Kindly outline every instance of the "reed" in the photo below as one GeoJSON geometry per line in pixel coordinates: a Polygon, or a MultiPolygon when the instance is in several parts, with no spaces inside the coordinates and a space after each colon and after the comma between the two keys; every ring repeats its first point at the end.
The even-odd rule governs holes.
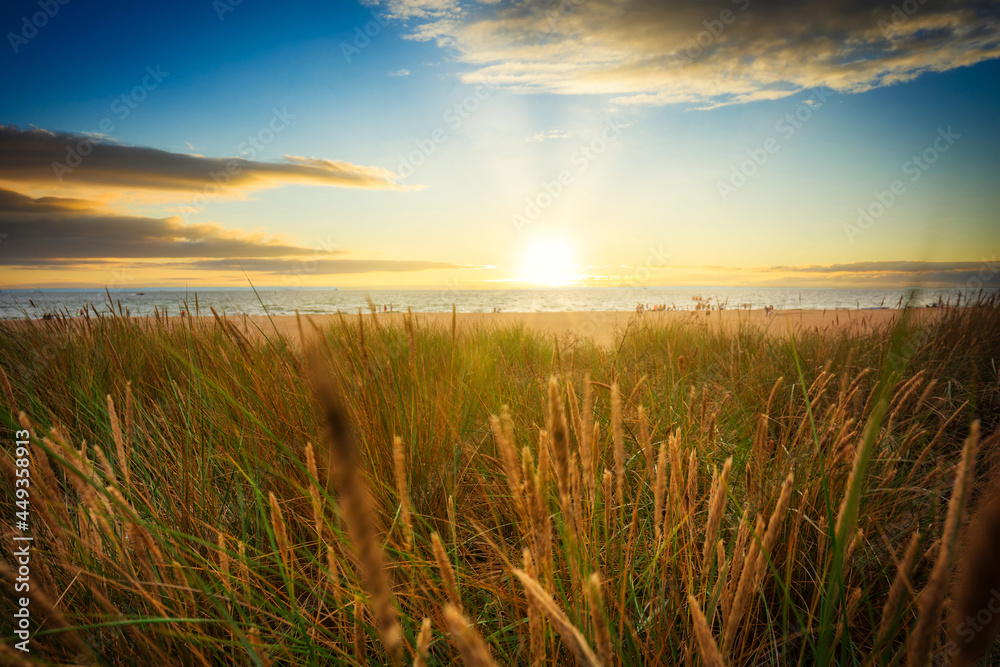
{"type": "Polygon", "coordinates": [[[362,573],[362,577],[371,598],[375,620],[390,660],[397,665],[402,659],[402,631],[399,625],[382,553],[377,541],[377,528],[374,524],[369,490],[360,473],[357,448],[347,416],[329,378],[317,369],[318,364],[313,366],[312,381],[324,420],[329,451],[326,460],[328,472],[339,488],[339,500],[344,520],[347,525],[362,573]]]}
{"type": "Polygon", "coordinates": [[[429,651],[432,638],[432,626],[430,618],[424,617],[421,625],[421,629],[417,639],[416,648],[414,659],[414,667],[426,667],[429,660],[429,651]]]}
{"type": "Polygon", "coordinates": [[[972,481],[979,440],[979,424],[975,421],[963,447],[962,458],[956,469],[954,484],[948,506],[947,515],[942,533],[938,555],[929,579],[918,600],[918,620],[909,644],[908,663],[911,667],[926,665],[935,641],[939,636],[939,624],[951,569],[953,551],[965,506],[965,500],[972,481]]]}
{"type": "Polygon", "coordinates": [[[732,457],[726,459],[723,468],[709,500],[709,511],[702,552],[702,566],[707,570],[712,547],[715,543],[727,499],[728,481],[732,465],[732,457]]]}
{"type": "Polygon", "coordinates": [[[522,478],[521,463],[516,446],[513,439],[512,427],[508,407],[504,406],[502,420],[494,415],[490,415],[490,425],[501,461],[511,499],[514,503],[522,520],[527,517],[527,508],[523,500],[522,478]],[[505,428],[507,423],[511,424],[510,429],[505,428]]]}
{"type": "Polygon", "coordinates": [[[883,647],[890,638],[900,610],[903,606],[903,598],[912,588],[910,581],[910,574],[912,570],[920,538],[920,531],[915,531],[909,542],[903,555],[898,564],[896,573],[882,609],[882,614],[877,637],[878,645],[883,647]]]}
{"type": "Polygon", "coordinates": [[[585,593],[588,605],[590,609],[592,626],[600,659],[604,664],[609,666],[614,664],[613,649],[612,641],[605,610],[600,578],[597,573],[591,573],[586,582],[585,593]]]}
{"type": "Polygon", "coordinates": [[[310,478],[308,489],[310,497],[314,531],[316,536],[318,553],[322,553],[324,520],[324,499],[320,487],[318,468],[316,464],[314,446],[308,441],[305,447],[306,469],[310,478]]]}
{"type": "Polygon", "coordinates": [[[693,632],[698,646],[702,664],[708,667],[724,667],[725,663],[710,628],[697,600],[693,595],[688,595],[688,603],[692,618],[693,632]]]}
{"type": "Polygon", "coordinates": [[[938,648],[963,665],[997,662],[996,621],[986,616],[998,580],[996,483],[1000,402],[994,363],[1000,356],[1000,304],[988,301],[939,312],[932,327],[915,318],[894,329],[798,332],[793,342],[746,327],[727,331],[695,323],[641,321],[608,347],[536,335],[515,326],[416,326],[416,319],[361,315],[322,329],[304,318],[294,340],[250,328],[233,316],[175,322],[120,313],[62,322],[0,324],[0,432],[9,453],[0,458],[0,493],[17,501],[19,488],[31,494],[32,583],[47,616],[26,656],[0,656],[12,664],[335,664],[531,664],[920,664],[938,648]],[[29,460],[30,488],[24,484],[20,458],[29,460]],[[972,476],[974,459],[993,475],[972,476]],[[979,418],[981,438],[968,429],[979,418]]]}
{"type": "Polygon", "coordinates": [[[569,619],[565,613],[535,579],[522,570],[513,568],[512,573],[519,579],[525,590],[560,635],[566,648],[573,654],[579,664],[585,667],[595,667],[602,664],[590,647],[584,636],[569,619]]]}
{"type": "Polygon", "coordinates": [[[459,610],[451,605],[445,605],[443,612],[445,620],[450,631],[452,639],[464,664],[470,667],[499,667],[490,654],[487,646],[479,634],[468,622],[459,610]]]}
{"type": "Polygon", "coordinates": [[[645,458],[646,470],[651,484],[655,482],[654,452],[647,414],[643,406],[638,405],[639,441],[645,458]]]}
{"type": "Polygon", "coordinates": [[[406,458],[402,438],[395,436],[393,440],[393,450],[394,472],[397,495],[399,499],[400,515],[400,520],[403,530],[403,548],[408,552],[411,548],[413,537],[413,530],[409,499],[406,466],[406,458]]]}
{"type": "Polygon", "coordinates": [[[291,560],[291,547],[288,536],[288,532],[281,509],[276,497],[273,493],[269,493],[269,502],[271,510],[272,529],[275,539],[282,564],[286,569],[290,568],[291,560]]]}
{"type": "Polygon", "coordinates": [[[789,474],[782,485],[780,494],[767,525],[766,531],[763,535],[761,546],[756,562],[757,569],[753,584],[755,588],[759,586],[766,572],[772,552],[776,542],[780,528],[784,521],[791,499],[793,483],[793,475],[789,474]]]}
{"type": "Polygon", "coordinates": [[[571,491],[571,477],[570,473],[571,457],[567,420],[557,381],[553,376],[549,383],[549,399],[548,432],[554,455],[557,487],[563,512],[571,526],[573,509],[571,491]]]}
{"type": "Polygon", "coordinates": [[[126,451],[125,439],[122,433],[112,397],[107,394],[107,401],[112,433],[112,437],[116,447],[118,465],[121,470],[125,483],[125,489],[127,493],[131,488],[131,482],[128,464],[128,457],[126,451]]]}
{"type": "Polygon", "coordinates": [[[462,608],[461,599],[458,587],[456,574],[448,557],[447,552],[438,534],[436,532],[431,535],[434,556],[437,563],[439,573],[443,582],[445,591],[451,604],[460,611],[462,608]]]}
{"type": "Polygon", "coordinates": [[[615,484],[616,493],[614,497],[615,509],[615,525],[619,523],[617,519],[619,511],[625,504],[625,462],[624,437],[621,392],[618,384],[614,383],[611,387],[611,418],[613,441],[615,484]]]}
{"type": "Polygon", "coordinates": [[[955,589],[951,625],[951,640],[957,651],[953,664],[960,666],[977,664],[1000,629],[1000,558],[1000,469],[994,464],[992,481],[985,491],[968,527],[955,589]]]}
{"type": "Polygon", "coordinates": [[[657,460],[654,493],[654,511],[652,520],[654,525],[654,538],[658,544],[661,540],[663,535],[664,509],[664,503],[666,491],[667,469],[668,465],[667,458],[667,444],[664,440],[660,445],[657,460]]]}
{"type": "Polygon", "coordinates": [[[0,366],[0,386],[2,386],[5,398],[9,409],[11,413],[16,414],[20,412],[17,405],[13,390],[3,366],[0,366]]]}
{"type": "Polygon", "coordinates": [[[592,502],[596,495],[596,485],[594,471],[594,442],[598,439],[594,436],[596,425],[593,419],[593,386],[589,375],[585,375],[583,385],[583,402],[581,412],[581,431],[579,444],[582,470],[583,475],[588,491],[588,497],[592,502]]]}
{"type": "MultiPolygon", "coordinates": [[[[526,606],[526,610],[529,633],[529,642],[528,653],[530,662],[533,666],[542,665],[546,662],[546,655],[543,620],[539,606],[529,595],[526,606]]],[[[537,580],[537,574],[534,566],[534,562],[528,549],[524,549],[523,556],[524,570],[528,576],[537,580]]]]}

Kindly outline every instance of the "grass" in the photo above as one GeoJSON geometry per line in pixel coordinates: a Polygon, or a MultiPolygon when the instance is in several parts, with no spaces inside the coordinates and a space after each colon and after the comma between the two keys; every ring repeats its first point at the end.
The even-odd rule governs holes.
{"type": "MultiPolygon", "coordinates": [[[[108,316],[4,324],[0,329],[2,442],[12,451],[15,430],[28,429],[30,438],[32,652],[21,655],[8,634],[0,658],[13,664],[454,664],[855,664],[923,664],[955,647],[964,661],[974,650],[951,636],[953,587],[994,580],[1000,553],[964,556],[967,526],[996,467],[1000,421],[1000,302],[984,299],[930,321],[856,333],[813,330],[784,340],[746,325],[733,332],[635,320],[612,347],[547,338],[518,327],[456,329],[385,325],[372,317],[345,317],[324,331],[304,322],[297,338],[243,332],[223,318],[168,326],[161,320],[108,316]]],[[[15,496],[14,454],[1,458],[3,497],[15,496]]],[[[0,572],[12,588],[16,563],[5,555],[0,572]]],[[[4,618],[13,612],[13,596],[3,595],[4,618]]]]}

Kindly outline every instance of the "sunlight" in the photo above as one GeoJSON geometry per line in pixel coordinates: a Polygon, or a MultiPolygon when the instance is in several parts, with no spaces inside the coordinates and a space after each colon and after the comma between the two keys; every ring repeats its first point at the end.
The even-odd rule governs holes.
{"type": "Polygon", "coordinates": [[[553,286],[562,285],[572,282],[576,276],[572,256],[572,247],[565,239],[549,237],[533,240],[525,251],[522,259],[521,280],[540,285],[553,286]]]}

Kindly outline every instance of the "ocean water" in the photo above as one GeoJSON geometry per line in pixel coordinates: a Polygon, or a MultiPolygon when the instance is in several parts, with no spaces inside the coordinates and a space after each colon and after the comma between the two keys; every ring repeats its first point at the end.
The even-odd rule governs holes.
{"type": "MultiPolygon", "coordinates": [[[[899,289],[873,289],[714,287],[603,287],[593,288],[516,289],[500,290],[366,290],[258,288],[256,295],[251,289],[229,289],[185,290],[153,288],[110,290],[116,305],[134,315],[151,315],[155,310],[178,316],[183,309],[194,314],[196,293],[200,314],[210,314],[210,306],[220,313],[236,313],[284,315],[296,313],[309,314],[368,311],[367,296],[379,307],[391,304],[397,312],[411,308],[416,312],[447,312],[455,305],[459,312],[492,312],[495,308],[509,312],[626,311],[635,309],[638,304],[665,304],[669,309],[688,310],[721,305],[728,309],[750,307],[757,310],[771,304],[778,309],[842,309],[896,307],[910,299],[912,305],[923,306],[943,301],[952,303],[968,300],[973,294],[957,289],[929,289],[918,291],[899,289]]],[[[37,317],[56,312],[75,314],[89,306],[106,313],[109,308],[108,295],[102,290],[36,290],[0,290],[0,319],[37,317]]]]}

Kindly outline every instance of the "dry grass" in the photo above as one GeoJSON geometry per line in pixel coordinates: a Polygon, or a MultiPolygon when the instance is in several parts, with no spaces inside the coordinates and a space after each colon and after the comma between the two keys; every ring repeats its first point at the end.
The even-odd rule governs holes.
{"type": "MultiPolygon", "coordinates": [[[[22,425],[31,431],[32,615],[36,623],[31,655],[0,651],[0,660],[14,664],[405,664],[705,664],[921,664],[949,652],[948,631],[992,600],[982,589],[997,583],[996,502],[972,472],[1000,470],[999,304],[987,301],[949,310],[932,323],[856,333],[803,332],[793,340],[772,339],[751,328],[727,332],[637,322],[610,348],[546,339],[516,328],[426,329],[407,317],[401,327],[353,316],[324,331],[303,326],[296,341],[243,329],[222,317],[181,327],[117,316],[0,325],[0,421],[7,444],[22,425]]],[[[970,642],[957,645],[961,660],[996,659],[994,617],[970,642]]],[[[0,487],[13,497],[17,463],[0,456],[0,487]]],[[[11,587],[15,563],[5,554],[0,573],[11,587]]]]}
{"type": "Polygon", "coordinates": [[[1000,468],[994,464],[992,481],[983,494],[980,505],[969,526],[954,597],[952,628],[952,640],[958,652],[955,665],[973,665],[983,656],[1000,627],[1000,520],[1000,468]]]}

